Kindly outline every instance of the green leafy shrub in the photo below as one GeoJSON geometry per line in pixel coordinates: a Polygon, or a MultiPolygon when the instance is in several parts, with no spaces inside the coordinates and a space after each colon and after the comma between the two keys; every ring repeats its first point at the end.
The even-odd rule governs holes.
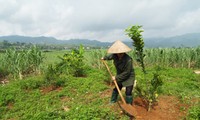
{"type": "Polygon", "coordinates": [[[84,55],[83,57],[84,51],[82,44],[79,48],[79,50],[75,49],[74,49],[69,53],[64,54],[64,56],[62,57],[58,57],[62,60],[61,61],[60,63],[56,65],[56,67],[58,71],[58,72],[63,73],[72,74],[74,76],[79,77],[84,75],[84,70],[85,66],[84,61],[84,55]]]}
{"type": "Polygon", "coordinates": [[[54,66],[53,65],[49,65],[45,75],[45,77],[47,80],[48,81],[57,79],[58,77],[64,75],[62,74],[68,75],[72,75],[76,77],[84,76],[85,72],[85,69],[86,67],[84,63],[84,59],[83,52],[84,54],[83,46],[81,46],[80,45],[79,50],[73,49],[75,50],[73,50],[69,53],[64,54],[62,57],[58,57],[61,61],[54,66]]]}
{"type": "Polygon", "coordinates": [[[46,71],[45,72],[45,80],[47,84],[53,83],[51,82],[54,81],[58,78],[60,73],[58,73],[57,68],[56,70],[56,66],[55,68],[51,63],[49,66],[48,64],[48,67],[46,71]]]}
{"type": "Polygon", "coordinates": [[[62,77],[62,78],[57,79],[54,84],[55,84],[56,87],[61,87],[65,86],[65,84],[67,80],[67,78],[66,77],[62,77]]]}

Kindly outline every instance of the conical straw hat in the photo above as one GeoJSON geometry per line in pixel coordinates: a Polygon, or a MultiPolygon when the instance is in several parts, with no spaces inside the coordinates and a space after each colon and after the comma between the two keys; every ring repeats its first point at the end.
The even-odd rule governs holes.
{"type": "Polygon", "coordinates": [[[130,48],[126,45],[120,41],[118,40],[116,41],[115,41],[111,47],[107,50],[107,53],[125,53],[131,51],[131,48],[130,48]]]}

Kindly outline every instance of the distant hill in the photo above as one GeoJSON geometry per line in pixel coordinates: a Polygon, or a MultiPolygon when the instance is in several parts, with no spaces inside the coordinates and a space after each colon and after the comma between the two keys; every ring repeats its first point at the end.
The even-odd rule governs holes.
{"type": "Polygon", "coordinates": [[[4,36],[0,37],[0,41],[7,40],[5,41],[12,42],[19,42],[26,43],[41,44],[46,44],[44,43],[49,44],[55,44],[61,42],[56,39],[52,37],[46,37],[42,36],[38,37],[21,36],[16,35],[12,35],[10,36],[4,36]]]}
{"type": "Polygon", "coordinates": [[[95,40],[81,39],[77,39],[63,40],[59,40],[53,37],[43,37],[45,36],[37,37],[32,37],[24,36],[13,35],[9,36],[4,36],[0,37],[0,42],[4,41],[5,40],[12,43],[17,42],[25,43],[40,44],[45,44],[49,45],[54,44],[54,45],[56,44],[60,45],[58,44],[73,45],[78,45],[82,44],[87,46],[96,47],[106,47],[111,45],[111,43],[107,42],[102,42],[95,40]]]}
{"type": "Polygon", "coordinates": [[[188,34],[187,34],[176,36],[164,38],[151,38],[143,40],[145,41],[145,46],[148,47],[195,47],[200,46],[200,33],[190,33],[188,34]]]}
{"type": "MultiPolygon", "coordinates": [[[[74,45],[78,45],[82,44],[86,46],[99,47],[107,47],[113,44],[110,42],[101,42],[97,40],[79,39],[61,40],[59,40],[53,37],[48,37],[42,36],[38,37],[20,36],[16,35],[12,35],[10,36],[0,36],[0,42],[4,41],[5,40],[12,43],[13,42],[31,43],[34,44],[45,44],[49,45],[53,44],[74,45]]],[[[145,46],[146,47],[195,47],[200,46],[200,33],[189,33],[191,34],[186,34],[177,36],[162,38],[144,38],[145,46]]],[[[132,46],[132,40],[127,40],[123,42],[129,46],[132,46]]]]}
{"type": "Polygon", "coordinates": [[[67,40],[63,41],[63,43],[73,45],[80,45],[80,44],[88,46],[101,47],[106,47],[111,45],[111,43],[109,42],[102,42],[95,40],[81,39],[69,39],[71,40],[67,40]]]}

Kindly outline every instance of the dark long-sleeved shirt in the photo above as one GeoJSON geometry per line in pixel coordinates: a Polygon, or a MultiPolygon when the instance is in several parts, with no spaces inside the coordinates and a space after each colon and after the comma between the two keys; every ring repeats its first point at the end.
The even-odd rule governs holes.
{"type": "Polygon", "coordinates": [[[126,87],[126,86],[130,86],[134,84],[135,76],[134,70],[132,62],[132,58],[126,54],[123,55],[122,59],[119,59],[117,55],[115,54],[111,54],[109,55],[104,57],[105,60],[113,60],[117,73],[115,77],[117,82],[123,83],[121,84],[126,87]]]}

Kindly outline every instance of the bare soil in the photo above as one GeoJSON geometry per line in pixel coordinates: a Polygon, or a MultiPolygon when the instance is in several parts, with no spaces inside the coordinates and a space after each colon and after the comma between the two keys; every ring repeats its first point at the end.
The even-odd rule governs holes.
{"type": "MultiPolygon", "coordinates": [[[[147,102],[141,98],[138,97],[133,100],[133,106],[136,110],[137,111],[136,120],[181,120],[185,118],[187,114],[187,111],[189,107],[189,105],[183,103],[175,96],[170,96],[164,95],[166,96],[159,96],[158,101],[153,107],[150,111],[147,111],[147,102]]],[[[126,114],[122,112],[122,111],[118,105],[113,105],[115,106],[111,106],[111,109],[116,112],[117,112],[122,115],[126,115],[126,114]]],[[[108,97],[110,98],[112,90],[107,90],[102,93],[101,93],[100,97],[108,97]]],[[[120,98],[119,101],[120,102],[121,102],[120,98]]]]}
{"type": "Polygon", "coordinates": [[[188,105],[184,104],[178,100],[178,98],[174,96],[160,96],[157,105],[156,105],[149,111],[147,111],[147,108],[146,104],[143,99],[139,98],[136,98],[134,101],[134,105],[132,105],[136,108],[137,114],[137,120],[179,120],[185,118],[187,111],[189,107],[188,105]]]}

